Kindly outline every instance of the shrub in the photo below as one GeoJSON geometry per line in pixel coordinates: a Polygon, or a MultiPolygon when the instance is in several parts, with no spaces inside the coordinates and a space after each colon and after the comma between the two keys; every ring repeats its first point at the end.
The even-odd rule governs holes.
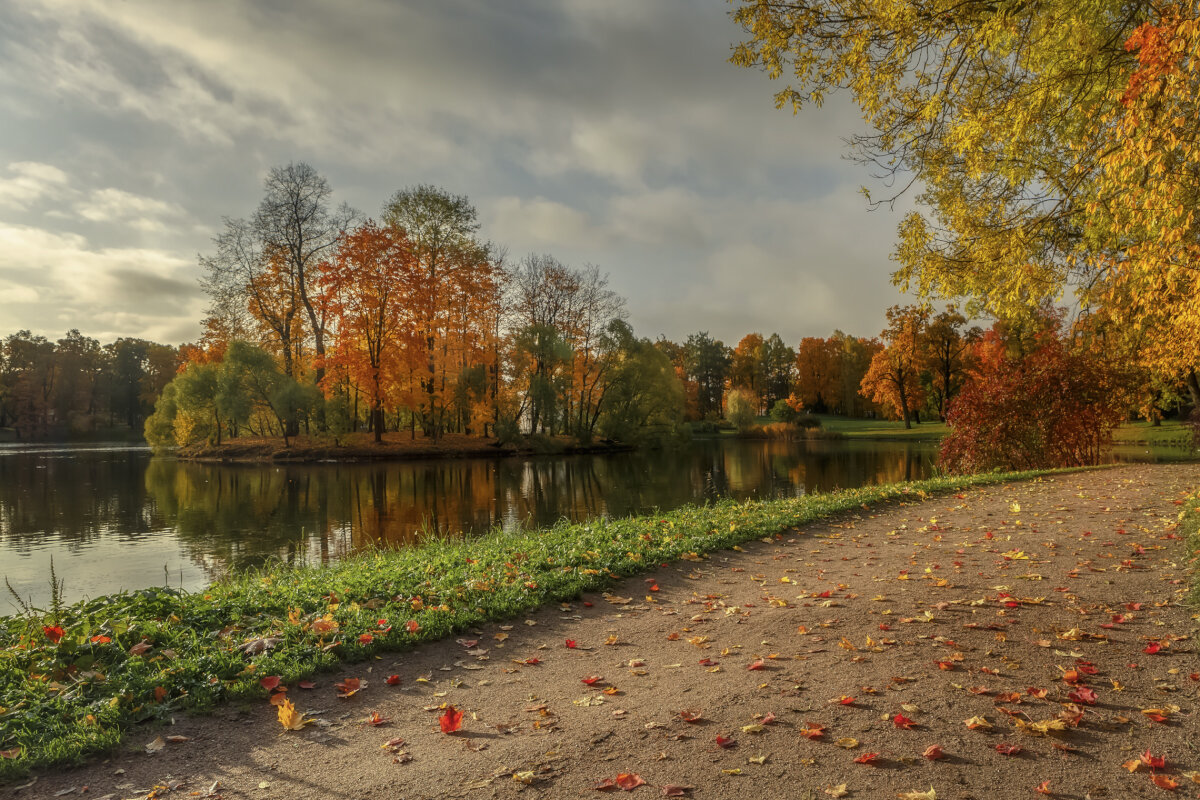
{"type": "Polygon", "coordinates": [[[746,431],[753,427],[757,417],[757,399],[749,392],[743,389],[735,389],[726,396],[726,419],[741,431],[746,431]]]}
{"type": "Polygon", "coordinates": [[[1116,427],[1123,421],[1128,407],[1121,372],[1097,354],[1072,348],[1059,334],[1057,323],[1048,325],[1025,352],[1011,355],[995,329],[975,348],[979,366],[959,396],[952,403],[947,418],[952,431],[941,446],[940,465],[949,472],[968,473],[996,470],[1084,466],[1099,463],[1116,427]]]}

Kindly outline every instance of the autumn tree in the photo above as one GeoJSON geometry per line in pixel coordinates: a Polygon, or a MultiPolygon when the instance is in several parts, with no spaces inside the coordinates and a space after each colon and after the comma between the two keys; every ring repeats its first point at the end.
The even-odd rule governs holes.
{"type": "Polygon", "coordinates": [[[424,360],[415,377],[424,396],[416,408],[424,433],[437,439],[449,423],[450,401],[455,395],[458,378],[478,362],[490,358],[495,364],[496,350],[487,337],[496,325],[476,325],[477,317],[493,318],[498,313],[500,282],[491,248],[477,238],[479,227],[476,210],[467,198],[430,185],[420,185],[397,191],[383,207],[383,221],[387,226],[404,233],[408,240],[416,263],[424,275],[420,294],[412,298],[415,324],[424,346],[424,360]]]}
{"type": "Polygon", "coordinates": [[[329,362],[335,369],[326,377],[348,375],[366,392],[371,408],[371,426],[376,444],[381,442],[385,425],[384,412],[392,390],[401,377],[404,357],[417,351],[420,341],[417,332],[417,315],[410,303],[411,298],[424,294],[426,273],[418,268],[411,244],[401,229],[379,227],[369,220],[348,233],[325,268],[318,285],[320,305],[336,323],[337,345],[329,362]]]}
{"type": "Polygon", "coordinates": [[[807,337],[802,339],[796,353],[796,374],[797,396],[807,408],[817,412],[835,411],[841,407],[841,382],[842,350],[836,338],[807,337]]]}
{"type": "Polygon", "coordinates": [[[1111,315],[1125,332],[1142,337],[1140,357],[1160,371],[1186,378],[1198,403],[1200,384],[1195,378],[1200,352],[1175,343],[1200,341],[1200,280],[1197,276],[1200,144],[1194,134],[1200,87],[1200,6],[1179,0],[1157,3],[1099,0],[1084,8],[1058,0],[1035,4],[971,2],[935,7],[913,0],[819,0],[804,3],[740,0],[732,16],[747,34],[732,61],[790,81],[776,96],[777,104],[799,108],[841,88],[850,91],[871,129],[853,140],[854,155],[897,179],[899,187],[921,186],[917,210],[900,224],[895,281],[928,297],[969,297],[977,308],[1000,318],[1074,289],[1080,306],[1111,315]]]}
{"type": "Polygon", "coordinates": [[[951,405],[948,416],[951,433],[942,443],[939,463],[950,472],[971,473],[995,469],[1014,470],[1099,464],[1115,428],[1125,419],[1130,399],[1124,371],[1101,352],[1063,334],[1059,317],[1051,317],[1026,345],[1013,347],[1001,326],[995,326],[973,347],[976,364],[965,387],[951,405]]]}
{"type": "Polygon", "coordinates": [[[892,409],[904,422],[906,429],[911,427],[911,422],[924,399],[920,376],[924,355],[923,349],[925,333],[928,322],[928,312],[916,306],[894,306],[887,311],[888,327],[880,334],[885,347],[875,354],[861,383],[861,394],[892,409]]]}
{"type": "Polygon", "coordinates": [[[756,412],[761,409],[765,390],[765,379],[763,358],[764,338],[760,333],[751,333],[744,336],[732,350],[729,371],[729,380],[731,389],[743,389],[755,399],[756,412]]]}
{"type": "Polygon", "coordinates": [[[724,406],[725,383],[729,375],[731,360],[730,350],[720,341],[714,339],[705,331],[690,335],[684,344],[685,362],[688,378],[696,383],[698,413],[703,419],[711,415],[720,416],[724,406]]]}
{"type": "Polygon", "coordinates": [[[972,345],[983,334],[978,327],[966,328],[967,319],[952,306],[931,318],[925,332],[924,343],[925,364],[929,374],[928,397],[940,420],[945,422],[950,403],[960,390],[969,371],[972,345]]]}

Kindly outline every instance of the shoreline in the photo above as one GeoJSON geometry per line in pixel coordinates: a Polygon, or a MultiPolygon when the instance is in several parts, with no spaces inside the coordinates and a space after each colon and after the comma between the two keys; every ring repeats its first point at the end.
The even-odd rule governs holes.
{"type": "Polygon", "coordinates": [[[375,444],[367,434],[353,434],[338,440],[302,436],[294,438],[287,447],[281,439],[249,438],[236,440],[216,446],[207,444],[174,450],[173,454],[178,460],[206,463],[349,463],[471,458],[499,458],[544,455],[566,455],[629,452],[638,449],[635,445],[613,442],[578,443],[565,437],[532,439],[517,443],[501,444],[496,440],[450,433],[436,441],[425,439],[410,440],[407,434],[385,436],[383,443],[375,444]]]}

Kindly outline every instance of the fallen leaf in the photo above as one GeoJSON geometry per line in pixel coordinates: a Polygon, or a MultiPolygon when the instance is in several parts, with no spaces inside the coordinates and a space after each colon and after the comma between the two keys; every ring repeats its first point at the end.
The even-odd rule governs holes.
{"type": "Polygon", "coordinates": [[[847,784],[843,783],[838,785],[824,788],[824,792],[834,798],[840,798],[848,795],[847,784]]]}
{"type": "Polygon", "coordinates": [[[463,711],[457,709],[452,705],[447,705],[443,713],[439,718],[440,729],[443,734],[450,734],[459,731],[462,726],[463,711]]]}
{"type": "Polygon", "coordinates": [[[1151,780],[1153,783],[1161,788],[1168,790],[1174,790],[1179,787],[1179,783],[1173,779],[1167,776],[1159,774],[1151,774],[1151,780]]]}
{"type": "Polygon", "coordinates": [[[641,776],[634,773],[620,773],[614,778],[608,778],[591,787],[593,790],[602,791],[612,791],[617,790],[628,791],[632,791],[640,786],[645,785],[646,781],[641,776]]]}
{"type": "Polygon", "coordinates": [[[1018,755],[1023,749],[1020,745],[1005,743],[1000,743],[995,746],[995,750],[1002,755],[1011,756],[1018,755]]]}
{"type": "Polygon", "coordinates": [[[684,709],[679,712],[679,716],[684,722],[691,723],[699,723],[702,719],[702,711],[699,709],[684,709]]]}
{"type": "Polygon", "coordinates": [[[685,785],[667,784],[662,787],[662,796],[667,797],[681,797],[686,796],[693,791],[693,787],[689,785],[685,785]]]}
{"type": "Polygon", "coordinates": [[[836,746],[846,749],[853,749],[859,747],[859,741],[851,736],[838,739],[835,743],[836,746]]]}
{"type": "Polygon", "coordinates": [[[876,762],[880,755],[878,752],[867,752],[860,755],[854,759],[854,762],[862,764],[872,765],[876,762]]]}
{"type": "Polygon", "coordinates": [[[145,745],[145,751],[151,754],[159,752],[165,748],[167,742],[160,736],[145,745]]]}
{"type": "Polygon", "coordinates": [[[965,724],[968,728],[973,730],[978,729],[990,729],[993,727],[990,722],[983,717],[979,716],[975,716],[965,720],[965,724]]]}
{"type": "Polygon", "coordinates": [[[923,754],[926,759],[933,760],[937,760],[943,758],[945,754],[943,749],[940,745],[934,744],[927,747],[923,754]]]}
{"type": "Polygon", "coordinates": [[[337,690],[339,699],[348,699],[366,687],[366,682],[356,678],[347,678],[343,682],[333,684],[337,690]]]}
{"type": "Polygon", "coordinates": [[[906,793],[901,793],[897,796],[903,800],[936,800],[937,794],[931,785],[929,790],[925,792],[914,791],[906,793]]]}
{"type": "Polygon", "coordinates": [[[316,720],[304,718],[301,713],[297,712],[292,702],[285,699],[283,703],[278,706],[277,711],[277,718],[281,725],[287,730],[296,731],[301,730],[307,725],[316,720]]]}

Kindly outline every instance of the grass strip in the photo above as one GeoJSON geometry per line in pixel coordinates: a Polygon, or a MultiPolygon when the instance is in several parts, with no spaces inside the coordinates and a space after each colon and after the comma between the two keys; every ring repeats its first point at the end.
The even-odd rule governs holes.
{"type": "Polygon", "coordinates": [[[114,594],[69,605],[0,618],[0,782],[25,775],[34,769],[74,763],[117,747],[131,726],[185,711],[206,711],[224,701],[266,698],[260,679],[277,675],[287,684],[338,665],[440,639],[490,620],[504,620],[544,603],[570,600],[675,559],[696,557],[837,513],[891,500],[923,499],[931,494],[1046,475],[1044,471],[940,478],[769,501],[725,501],[652,515],[590,521],[519,532],[495,531],[479,538],[429,541],[412,548],[363,552],[334,564],[316,567],[272,565],[214,583],[202,593],[156,588],[114,594]]]}
{"type": "Polygon", "coordinates": [[[1179,515],[1179,534],[1184,540],[1186,554],[1186,562],[1191,572],[1191,587],[1190,600],[1194,606],[1200,607],[1200,489],[1185,500],[1179,515]]]}

